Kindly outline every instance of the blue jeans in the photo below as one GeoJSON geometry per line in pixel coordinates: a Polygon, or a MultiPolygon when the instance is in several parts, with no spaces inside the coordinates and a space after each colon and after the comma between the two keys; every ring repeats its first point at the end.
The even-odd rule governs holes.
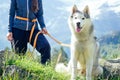
{"type": "MultiPolygon", "coordinates": [[[[15,50],[15,52],[19,54],[20,56],[21,54],[24,55],[26,53],[27,49],[27,44],[29,41],[30,31],[26,31],[15,28],[12,28],[14,42],[15,50]]],[[[41,63],[43,64],[47,63],[45,62],[50,60],[50,51],[51,49],[49,43],[43,34],[40,34],[38,37],[36,44],[36,50],[41,53],[41,63]]],[[[34,41],[36,34],[40,31],[37,29],[35,29],[33,34],[32,37],[30,44],[33,46],[34,41]]]]}

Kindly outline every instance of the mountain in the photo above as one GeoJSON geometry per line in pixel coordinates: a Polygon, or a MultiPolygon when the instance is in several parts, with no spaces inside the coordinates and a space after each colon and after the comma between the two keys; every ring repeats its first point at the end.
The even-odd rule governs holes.
{"type": "MultiPolygon", "coordinates": [[[[70,43],[70,38],[71,34],[68,25],[68,17],[70,14],[71,9],[74,3],[75,4],[77,5],[79,9],[83,10],[84,6],[87,5],[89,6],[90,10],[91,19],[92,19],[95,29],[95,35],[98,37],[102,36],[109,33],[109,32],[118,30],[119,28],[120,30],[120,1],[118,0],[100,0],[102,1],[96,0],[51,0],[43,0],[44,15],[46,26],[50,34],[62,42],[66,43],[70,43]]],[[[1,12],[0,13],[0,17],[2,20],[0,22],[0,50],[5,48],[9,46],[10,48],[10,44],[6,39],[7,30],[8,24],[8,20],[9,8],[10,0],[1,0],[0,3],[0,8],[1,12]]],[[[48,37],[47,37],[52,47],[56,46],[56,45],[58,46],[55,42],[48,37]]]]}
{"type": "Polygon", "coordinates": [[[112,32],[103,36],[99,38],[99,43],[100,41],[101,45],[108,44],[120,44],[120,31],[115,31],[117,32],[112,32]]]}

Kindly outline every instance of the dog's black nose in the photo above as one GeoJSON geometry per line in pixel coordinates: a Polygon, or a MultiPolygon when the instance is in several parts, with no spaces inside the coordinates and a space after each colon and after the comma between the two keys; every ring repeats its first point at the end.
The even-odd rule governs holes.
{"type": "Polygon", "coordinates": [[[77,22],[77,26],[80,26],[80,22],[77,22]]]}

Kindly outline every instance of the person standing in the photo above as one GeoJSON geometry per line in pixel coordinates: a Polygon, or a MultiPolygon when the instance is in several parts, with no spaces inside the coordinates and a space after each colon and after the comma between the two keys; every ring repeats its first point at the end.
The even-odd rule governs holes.
{"type": "Polygon", "coordinates": [[[26,53],[27,49],[27,44],[30,43],[33,47],[35,39],[35,38],[37,34],[41,31],[42,33],[38,35],[36,42],[36,46],[35,47],[38,52],[41,53],[41,63],[44,64],[48,61],[50,60],[50,49],[51,51],[50,45],[46,38],[45,38],[44,34],[47,34],[48,32],[46,28],[45,21],[44,23],[43,11],[42,0],[11,0],[9,14],[9,22],[7,38],[11,43],[13,41],[15,48],[15,52],[20,55],[22,54],[23,55],[26,53]],[[38,22],[40,24],[41,30],[39,30],[38,26],[38,22]]]}

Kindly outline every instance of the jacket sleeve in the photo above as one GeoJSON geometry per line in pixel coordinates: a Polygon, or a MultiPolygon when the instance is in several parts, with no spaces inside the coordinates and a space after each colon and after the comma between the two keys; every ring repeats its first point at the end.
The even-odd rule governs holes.
{"type": "Polygon", "coordinates": [[[11,0],[9,12],[9,20],[8,31],[11,32],[12,32],[12,27],[14,24],[15,11],[16,7],[15,8],[16,2],[15,0],[11,0]]]}
{"type": "Polygon", "coordinates": [[[41,28],[47,27],[45,25],[43,14],[43,11],[42,0],[38,0],[38,5],[39,9],[37,13],[36,12],[36,16],[40,25],[41,28]]]}

